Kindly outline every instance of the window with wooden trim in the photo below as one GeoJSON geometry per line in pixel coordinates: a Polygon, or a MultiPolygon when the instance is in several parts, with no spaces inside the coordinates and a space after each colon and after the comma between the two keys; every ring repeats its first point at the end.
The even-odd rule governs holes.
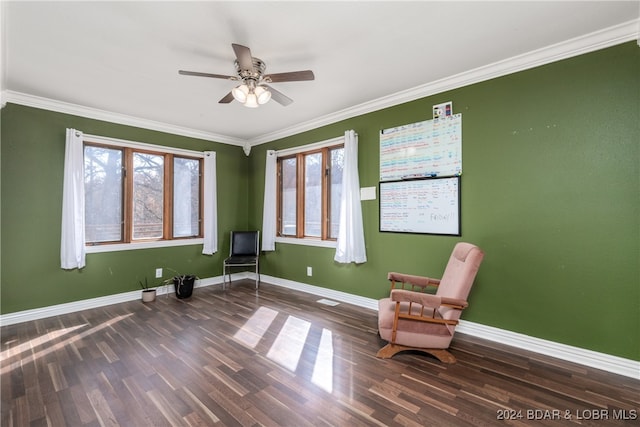
{"type": "Polygon", "coordinates": [[[340,202],[344,161],[344,151],[343,144],[338,144],[295,153],[279,157],[277,163],[278,178],[277,205],[278,231],[277,236],[284,237],[305,239],[336,240],[338,235],[340,211],[340,202]]]}
{"type": "Polygon", "coordinates": [[[85,240],[87,245],[196,238],[202,237],[202,158],[193,157],[167,152],[84,142],[85,228],[85,240]]]}

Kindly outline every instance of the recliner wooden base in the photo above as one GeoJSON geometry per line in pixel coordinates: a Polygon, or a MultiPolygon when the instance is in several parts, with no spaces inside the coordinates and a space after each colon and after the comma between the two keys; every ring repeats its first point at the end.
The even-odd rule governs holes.
{"type": "Polygon", "coordinates": [[[452,364],[457,362],[455,356],[446,350],[442,349],[430,349],[410,347],[394,344],[389,343],[384,347],[377,352],[376,357],[384,359],[392,358],[395,355],[400,352],[410,350],[418,351],[430,354],[435,357],[443,363],[452,364]]]}

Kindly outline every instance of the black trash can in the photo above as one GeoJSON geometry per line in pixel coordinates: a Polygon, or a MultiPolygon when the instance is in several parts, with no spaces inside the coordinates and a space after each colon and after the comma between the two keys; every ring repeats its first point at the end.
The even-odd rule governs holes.
{"type": "Polygon", "coordinates": [[[183,275],[179,276],[174,276],[173,280],[174,280],[175,291],[177,299],[183,299],[188,298],[192,295],[194,284],[196,277],[195,275],[183,275]]]}

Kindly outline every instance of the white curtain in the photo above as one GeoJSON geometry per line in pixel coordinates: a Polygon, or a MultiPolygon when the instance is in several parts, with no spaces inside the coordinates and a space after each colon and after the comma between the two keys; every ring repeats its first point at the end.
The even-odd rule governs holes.
{"type": "Polygon", "coordinates": [[[268,150],[266,157],[265,180],[263,216],[262,245],[262,251],[274,251],[275,247],[276,227],[277,227],[276,218],[276,176],[277,154],[274,150],[268,150]]]}
{"type": "Polygon", "coordinates": [[[218,231],[217,218],[217,191],[216,168],[216,153],[208,150],[204,155],[204,219],[203,217],[204,233],[203,254],[210,255],[217,252],[218,231]]]}
{"type": "Polygon", "coordinates": [[[345,131],[344,152],[344,165],[342,185],[339,232],[337,240],[337,246],[334,261],[341,263],[363,263],[367,261],[366,254],[362,217],[358,168],[358,137],[354,130],[345,131]]]}
{"type": "Polygon", "coordinates": [[[85,219],[84,164],[83,132],[67,128],[66,134],[63,187],[61,237],[61,268],[67,269],[84,268],[86,256],[85,249],[85,219]]]}

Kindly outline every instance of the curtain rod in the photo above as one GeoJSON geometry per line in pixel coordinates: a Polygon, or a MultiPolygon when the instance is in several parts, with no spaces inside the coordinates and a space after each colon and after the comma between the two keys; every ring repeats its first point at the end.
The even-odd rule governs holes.
{"type": "MultiPolygon", "coordinates": [[[[129,147],[133,148],[160,151],[175,154],[201,158],[204,157],[204,152],[200,151],[185,149],[174,147],[147,143],[114,138],[88,134],[84,134],[84,140],[88,142],[103,143],[103,144],[129,147]]],[[[211,149],[206,151],[212,151],[211,149]]]]}
{"type": "Polygon", "coordinates": [[[309,151],[315,148],[319,148],[332,145],[337,144],[344,141],[344,136],[338,136],[333,138],[322,141],[295,147],[288,148],[279,150],[274,150],[277,155],[283,155],[292,154],[304,151],[309,151]]]}

